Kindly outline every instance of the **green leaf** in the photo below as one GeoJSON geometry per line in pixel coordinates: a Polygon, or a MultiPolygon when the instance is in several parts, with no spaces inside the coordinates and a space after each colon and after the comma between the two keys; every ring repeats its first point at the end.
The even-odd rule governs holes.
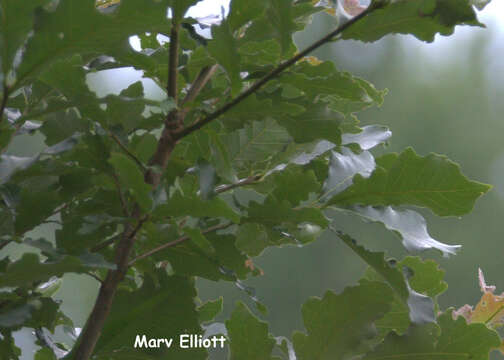
{"type": "Polygon", "coordinates": [[[44,142],[48,145],[53,145],[64,140],[65,139],[70,137],[77,132],[86,132],[89,128],[89,123],[80,117],[75,110],[72,109],[55,114],[50,114],[45,118],[43,123],[39,130],[43,133],[46,138],[44,142]]]}
{"type": "Polygon", "coordinates": [[[232,31],[227,20],[223,20],[219,26],[212,26],[212,41],[210,41],[207,48],[209,53],[227,72],[231,85],[231,92],[234,96],[240,91],[242,86],[240,74],[240,66],[241,62],[237,47],[236,39],[233,36],[232,31]]]}
{"type": "Polygon", "coordinates": [[[440,269],[438,264],[433,260],[423,260],[419,257],[415,257],[407,256],[398,263],[399,266],[406,266],[414,273],[409,277],[408,282],[415,291],[426,294],[427,296],[434,297],[439,295],[448,289],[448,284],[443,280],[445,271],[440,269]]]}
{"type": "Polygon", "coordinates": [[[383,252],[372,252],[359,245],[349,236],[345,234],[339,233],[338,237],[360,257],[381,277],[380,281],[385,281],[399,298],[403,305],[409,308],[409,318],[412,323],[419,324],[430,322],[435,322],[434,307],[434,303],[432,299],[413,290],[403,275],[404,270],[399,267],[393,266],[385,260],[383,252]]]}
{"type": "Polygon", "coordinates": [[[268,7],[263,15],[251,23],[246,32],[242,42],[257,41],[264,41],[273,39],[280,44],[281,50],[283,56],[289,56],[293,55],[295,48],[292,38],[293,33],[304,28],[304,24],[308,20],[310,15],[319,10],[314,7],[308,2],[303,2],[295,3],[283,0],[273,0],[268,2],[268,7]]]}
{"type": "Polygon", "coordinates": [[[311,223],[325,228],[329,224],[327,219],[319,209],[315,208],[293,208],[286,200],[280,201],[271,196],[268,196],[263,204],[253,201],[250,204],[246,221],[260,223],[270,226],[279,225],[283,223],[290,223],[294,224],[303,223],[311,223]]]}
{"type": "Polygon", "coordinates": [[[54,276],[61,276],[66,273],[72,272],[79,273],[85,273],[96,267],[101,268],[113,268],[113,265],[103,262],[101,266],[93,260],[89,263],[85,258],[80,258],[72,256],[64,256],[57,261],[53,262],[40,263],[38,255],[31,253],[26,253],[17,261],[9,263],[0,280],[0,287],[8,287],[25,286],[35,282],[43,282],[48,280],[54,276]]]}
{"type": "Polygon", "coordinates": [[[107,106],[106,115],[108,119],[107,123],[111,126],[118,125],[122,126],[125,132],[129,132],[138,127],[141,122],[143,117],[142,114],[144,112],[145,104],[143,100],[144,96],[144,90],[141,80],[132,84],[121,92],[118,97],[109,96],[107,100],[107,106]]]}
{"type": "Polygon", "coordinates": [[[48,348],[41,348],[35,355],[34,360],[57,360],[57,358],[55,354],[48,348]]]}
{"type": "Polygon", "coordinates": [[[23,305],[11,308],[12,309],[3,310],[0,314],[0,328],[4,329],[9,328],[19,328],[27,321],[31,318],[31,313],[34,306],[29,304],[23,304],[23,305]]]}
{"type": "Polygon", "coordinates": [[[284,127],[297,143],[305,143],[323,139],[339,145],[341,142],[342,125],[344,121],[343,117],[340,113],[334,112],[326,103],[320,102],[315,104],[309,104],[305,105],[305,111],[296,113],[291,116],[281,116],[276,117],[280,125],[284,127]]]}
{"type": "Polygon", "coordinates": [[[208,301],[198,307],[198,314],[200,323],[209,322],[215,319],[215,317],[221,313],[223,308],[223,298],[222,296],[217,299],[213,301],[208,301]]]}
{"type": "MultiPolygon", "coordinates": [[[[418,257],[406,257],[401,261],[396,263],[392,259],[387,261],[390,265],[395,264],[394,266],[399,269],[406,266],[409,274],[408,282],[414,292],[421,293],[433,298],[435,303],[435,309],[437,309],[436,301],[436,297],[447,289],[447,284],[443,281],[444,273],[433,260],[428,260],[424,261],[418,257]]],[[[405,334],[411,323],[408,305],[400,297],[396,296],[391,309],[384,317],[376,322],[379,336],[375,341],[380,342],[391,330],[400,335],[405,334]]],[[[368,268],[365,275],[366,278],[374,281],[383,279],[374,269],[368,268]]]]}
{"type": "Polygon", "coordinates": [[[281,152],[291,141],[289,134],[272,119],[267,119],[263,121],[255,121],[250,125],[246,124],[244,128],[223,136],[223,141],[229,154],[229,158],[234,167],[239,170],[245,175],[249,175],[251,172],[269,169],[273,167],[270,162],[276,152],[281,152]]]}
{"type": "Polygon", "coordinates": [[[168,276],[161,270],[156,273],[160,283],[156,286],[150,277],[145,277],[141,288],[135,291],[120,290],[114,300],[114,305],[106,321],[100,338],[95,349],[97,354],[103,356],[110,354],[127,346],[130,353],[137,354],[141,359],[142,352],[155,358],[191,359],[207,359],[206,350],[198,349],[184,349],[179,346],[179,335],[184,334],[202,334],[198,319],[198,313],[194,304],[196,293],[193,280],[182,276],[168,276]],[[165,345],[155,349],[138,348],[132,348],[139,335],[139,342],[144,334],[148,338],[173,338],[173,345],[168,349],[165,345]]]}
{"type": "Polygon", "coordinates": [[[27,2],[12,0],[0,0],[0,18],[3,20],[0,23],[0,63],[2,66],[0,73],[6,75],[14,68],[13,63],[16,53],[25,41],[28,34],[32,28],[34,20],[34,13],[36,9],[48,3],[50,0],[36,0],[27,2]]]}
{"type": "Polygon", "coordinates": [[[429,208],[436,214],[440,216],[459,216],[468,213],[473,207],[476,199],[488,191],[491,187],[481,183],[468,180],[460,171],[459,166],[443,156],[432,154],[425,157],[419,156],[410,148],[399,154],[392,153],[382,156],[376,160],[377,167],[369,178],[364,178],[360,175],[356,175],[351,186],[330,199],[329,205],[347,206],[356,204],[365,205],[401,205],[406,204],[429,208]]]}
{"type": "Polygon", "coordinates": [[[461,25],[484,26],[477,19],[472,5],[472,1],[466,0],[420,0],[418,1],[402,1],[388,2],[386,6],[375,10],[370,14],[343,32],[342,38],[360,40],[366,42],[372,42],[377,40],[388,34],[400,33],[401,34],[411,34],[421,40],[428,42],[432,42],[436,34],[447,35],[452,35],[455,25],[461,25]]]}
{"type": "MultiPolygon", "coordinates": [[[[247,257],[238,250],[235,245],[235,237],[231,235],[217,234],[209,233],[205,235],[215,250],[215,254],[212,256],[205,254],[200,248],[190,241],[186,241],[178,245],[159,252],[152,256],[157,261],[163,261],[168,260],[175,274],[191,276],[197,276],[215,281],[219,280],[234,281],[238,279],[244,279],[251,271],[246,265],[247,257]]],[[[151,232],[149,236],[156,236],[160,239],[157,241],[162,244],[175,239],[166,237],[164,233],[155,233],[151,232]]]]}
{"type": "Polygon", "coordinates": [[[19,196],[19,202],[16,207],[15,230],[17,234],[22,234],[38,225],[52,215],[54,211],[62,202],[62,200],[59,193],[52,190],[47,189],[44,191],[31,190],[28,188],[23,188],[19,196]]]}
{"type": "Polygon", "coordinates": [[[354,351],[365,338],[371,338],[374,334],[372,327],[373,322],[382,317],[388,310],[393,299],[393,293],[389,286],[383,283],[361,280],[359,286],[347,287],[342,293],[338,295],[331,291],[327,291],[322,299],[318,298],[310,298],[302,307],[303,319],[307,334],[297,332],[293,333],[293,342],[298,360],[340,359],[354,351]]]}
{"type": "Polygon", "coordinates": [[[483,324],[472,324],[468,325],[463,317],[453,320],[451,310],[446,312],[439,317],[439,327],[433,324],[429,324],[418,327],[411,327],[406,335],[400,336],[392,332],[386,337],[383,343],[379,345],[371,352],[364,356],[363,360],[378,360],[392,357],[399,360],[428,358],[432,360],[459,359],[488,359],[490,351],[501,344],[500,338],[496,332],[490,329],[483,324]]]}
{"type": "Polygon", "coordinates": [[[262,99],[253,94],[241,102],[227,113],[223,118],[223,122],[226,127],[233,130],[244,128],[247,128],[246,124],[254,121],[258,123],[250,125],[258,127],[260,123],[268,126],[272,126],[277,125],[273,122],[267,120],[271,117],[277,121],[281,121],[300,114],[305,109],[301,105],[269,98],[262,99]]]}
{"type": "Polygon", "coordinates": [[[7,359],[12,360],[18,360],[20,355],[21,355],[21,349],[16,346],[14,340],[11,333],[6,331],[2,332],[3,337],[0,340],[0,353],[4,355],[7,359]]]}
{"type": "Polygon", "coordinates": [[[130,190],[141,207],[145,211],[149,211],[152,206],[152,199],[150,195],[151,186],[144,182],[144,177],[137,164],[131,159],[125,155],[120,153],[112,153],[110,157],[109,162],[115,169],[121,183],[125,188],[130,190]]]}
{"type": "Polygon", "coordinates": [[[230,360],[262,360],[271,359],[271,354],[276,340],[268,333],[268,326],[266,322],[261,321],[253,315],[245,304],[238,302],[232,314],[230,319],[226,322],[226,326],[230,341],[230,360]]]}
{"type": "Polygon", "coordinates": [[[228,18],[230,28],[232,31],[236,31],[248,22],[261,16],[265,10],[267,6],[267,0],[258,0],[253,2],[246,0],[232,0],[230,6],[230,10],[228,18]]]}
{"type": "Polygon", "coordinates": [[[353,76],[346,72],[341,72],[337,70],[333,62],[326,61],[314,66],[306,60],[293,67],[291,71],[286,73],[279,77],[278,82],[284,85],[289,85],[302,91],[303,95],[313,102],[321,100],[327,104],[332,111],[339,112],[344,115],[359,111],[374,105],[381,105],[387,90],[381,91],[377,90],[365,80],[353,76]]]}
{"type": "Polygon", "coordinates": [[[268,237],[268,233],[266,229],[263,225],[259,224],[251,223],[247,223],[240,225],[236,237],[236,246],[237,248],[250,256],[257,256],[261,254],[264,249],[270,245],[268,237]]]}
{"type": "Polygon", "coordinates": [[[215,250],[211,242],[204,236],[199,228],[195,228],[185,227],[183,231],[190,237],[192,242],[197,246],[206,254],[211,256],[215,254],[215,250]]]}
{"type": "Polygon", "coordinates": [[[240,215],[233,210],[223,199],[216,197],[209,200],[204,200],[191,194],[185,194],[185,196],[178,192],[177,192],[168,200],[167,204],[159,205],[155,210],[153,215],[162,217],[171,216],[185,216],[187,215],[195,217],[221,217],[226,218],[236,223],[240,222],[240,215]]]}
{"type": "Polygon", "coordinates": [[[316,194],[320,192],[321,186],[313,170],[307,170],[300,166],[292,164],[287,166],[278,166],[271,172],[264,178],[254,186],[254,190],[266,194],[270,193],[279,201],[287,200],[293,206],[297,205],[308,199],[311,193],[316,194]]]}
{"type": "Polygon", "coordinates": [[[415,252],[424,251],[430,249],[437,249],[442,252],[445,257],[455,254],[460,249],[461,245],[448,245],[440,242],[432,238],[428,232],[426,222],[422,215],[412,210],[397,210],[390,207],[373,207],[369,206],[365,207],[360,206],[356,206],[352,208],[356,213],[368,220],[382,223],[387,229],[392,231],[400,237],[405,248],[411,252],[415,252]]]}
{"type": "Polygon", "coordinates": [[[146,32],[153,32],[169,34],[170,24],[166,17],[168,1],[142,0],[123,0],[113,14],[102,14],[96,9],[94,0],[66,0],[60,1],[55,11],[48,11],[40,8],[36,14],[35,21],[36,25],[33,37],[29,38],[23,60],[17,72],[18,78],[17,88],[28,79],[35,76],[47,67],[50,63],[75,53],[84,54],[109,55],[119,60],[124,59],[128,60],[135,54],[127,42],[129,37],[136,34],[146,32]]]}

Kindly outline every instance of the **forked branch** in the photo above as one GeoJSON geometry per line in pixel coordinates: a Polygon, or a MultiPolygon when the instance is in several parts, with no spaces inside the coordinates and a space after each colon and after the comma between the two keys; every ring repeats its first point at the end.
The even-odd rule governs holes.
{"type": "Polygon", "coordinates": [[[219,117],[260,89],[267,83],[281,74],[285,70],[307,55],[328,42],[348,28],[352,25],[360,20],[379,7],[380,5],[372,2],[370,6],[361,13],[340,26],[296,55],[282,63],[235,98],[212,113],[185,128],[176,134],[176,140],[183,138],[198,130],[219,117]]]}

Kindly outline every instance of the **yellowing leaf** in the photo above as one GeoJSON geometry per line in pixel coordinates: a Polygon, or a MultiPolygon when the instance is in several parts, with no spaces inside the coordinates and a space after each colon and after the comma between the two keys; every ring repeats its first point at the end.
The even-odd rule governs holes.
{"type": "Polygon", "coordinates": [[[504,293],[500,295],[494,295],[495,287],[486,285],[483,273],[481,269],[479,269],[479,282],[483,295],[472,314],[470,318],[471,322],[479,322],[484,323],[493,328],[500,326],[504,324],[504,293]]]}
{"type": "Polygon", "coordinates": [[[479,284],[483,294],[474,311],[471,305],[465,305],[452,313],[454,317],[462,316],[466,319],[468,323],[484,323],[489,327],[494,329],[503,325],[504,323],[504,292],[500,295],[495,295],[494,292],[496,288],[495,286],[486,284],[482,270],[478,269],[479,284]]]}

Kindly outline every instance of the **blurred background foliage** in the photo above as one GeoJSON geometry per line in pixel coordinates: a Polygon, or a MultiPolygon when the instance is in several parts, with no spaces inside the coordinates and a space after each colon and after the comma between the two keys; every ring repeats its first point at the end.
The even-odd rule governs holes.
{"type": "MultiPolygon", "coordinates": [[[[464,174],[470,178],[494,185],[493,190],[477,202],[473,212],[462,218],[438,218],[426,211],[421,211],[428,223],[429,234],[441,242],[464,245],[459,254],[448,259],[433,251],[424,253],[422,257],[435,259],[445,271],[449,289],[438,299],[442,309],[477,303],[481,295],[477,280],[477,268],[482,267],[488,282],[497,286],[497,293],[504,291],[504,235],[502,218],[504,213],[504,100],[504,66],[500,58],[504,53],[504,25],[488,14],[498,11],[498,5],[490,4],[482,14],[481,21],[487,24],[487,29],[457,27],[455,35],[445,38],[437,36],[433,44],[425,44],[409,36],[389,36],[373,45],[351,41],[341,41],[325,46],[314,54],[320,59],[334,61],[338,68],[362,77],[380,89],[389,88],[383,107],[358,113],[362,125],[381,124],[388,126],[393,132],[387,151],[400,151],[411,145],[421,156],[433,152],[446,155],[461,165],[464,174]]],[[[300,306],[311,296],[320,296],[328,289],[339,291],[360,279],[365,267],[361,260],[337,239],[326,234],[319,240],[303,248],[291,247],[268,249],[254,263],[264,270],[264,276],[248,280],[246,284],[254,288],[258,299],[267,306],[271,332],[275,335],[290,335],[294,329],[303,330],[300,306]]],[[[83,325],[97,292],[97,281],[82,275],[65,275],[63,286],[55,296],[63,300],[63,310],[74,319],[77,326],[83,325]]],[[[365,224],[355,217],[339,216],[336,226],[347,232],[371,249],[377,250],[386,248],[388,257],[402,258],[406,253],[397,236],[376,224],[365,224]]],[[[89,84],[101,96],[111,92],[118,93],[141,76],[136,70],[107,70],[90,76],[89,84]]],[[[225,297],[225,308],[220,320],[228,317],[237,299],[252,302],[244,293],[229,283],[216,283],[200,280],[198,284],[201,300],[225,297]]],[[[296,34],[296,41],[301,49],[334,27],[335,19],[326,14],[317,16],[305,32],[296,34]]],[[[42,146],[42,139],[35,136],[24,136],[13,143],[8,152],[22,156],[36,153],[42,146]]],[[[45,237],[52,240],[55,225],[48,225],[31,234],[32,238],[45,237]]],[[[154,98],[163,97],[152,81],[143,81],[147,96],[154,98]]],[[[23,341],[24,359],[30,359],[29,333],[25,333],[16,340],[23,341]]],[[[0,254],[16,257],[24,250],[17,246],[4,248],[0,254]]]]}

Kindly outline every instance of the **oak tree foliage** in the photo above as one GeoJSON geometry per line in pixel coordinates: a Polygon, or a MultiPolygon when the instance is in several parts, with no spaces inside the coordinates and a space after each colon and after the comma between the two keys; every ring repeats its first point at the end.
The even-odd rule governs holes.
{"type": "Polygon", "coordinates": [[[35,250],[16,259],[3,255],[0,261],[0,358],[18,359],[22,350],[15,345],[13,333],[23,327],[34,329],[39,347],[35,359],[207,359],[207,349],[133,349],[135,334],[148,334],[152,337],[175,337],[184,332],[209,336],[215,328],[228,338],[230,359],[399,359],[483,359],[501,343],[497,332],[481,323],[469,323],[438,306],[435,298],[447,288],[437,263],[410,256],[399,261],[387,259],[383,253],[369,251],[330,221],[335,210],[380,223],[398,235],[407,250],[415,252],[434,248],[449,256],[459,247],[436,240],[428,234],[426,221],[416,209],[425,207],[438,216],[461,216],[470,212],[476,200],[491,187],[464,177],[458,165],[439,154],[420,156],[411,148],[377,157],[371,152],[390,138],[391,130],[377,125],[360,126],[357,115],[360,110],[383,104],[386,92],[332,64],[309,56],[310,51],[327,42],[346,38],[370,43],[390,34],[411,34],[421,41],[432,42],[436,34],[451,35],[456,25],[482,26],[475,14],[486,2],[466,0],[375,0],[352,19],[341,17],[339,28],[304,52],[296,47],[292,34],[303,29],[319,11],[335,12],[332,1],[290,0],[231,0],[228,16],[212,23],[208,33],[199,31],[208,26],[208,19],[186,17],[186,12],[198,0],[0,0],[0,249],[27,245],[35,250]],[[222,299],[198,304],[194,277],[235,282],[257,302],[245,279],[263,274],[252,261],[268,247],[312,243],[325,231],[345,244],[370,266],[360,281],[339,294],[329,290],[322,298],[309,298],[301,309],[306,331],[275,337],[253,312],[265,310],[258,301],[255,311],[240,302],[226,323],[213,322],[222,307],[222,299]],[[65,273],[88,274],[102,284],[88,321],[79,336],[53,295],[65,273]],[[140,70],[166,93],[163,101],[147,99],[141,82],[134,83],[118,94],[99,97],[87,86],[87,76],[98,71],[128,67],[140,70]],[[9,152],[11,140],[28,133],[43,134],[46,148],[33,156],[21,157],[9,152]],[[32,238],[27,234],[48,222],[57,222],[54,239],[32,238]],[[58,326],[74,336],[70,343],[55,343],[52,335],[58,326]],[[131,47],[130,37],[140,38],[141,50],[131,47]],[[243,196],[244,190],[254,194],[252,201],[243,196]]]}

